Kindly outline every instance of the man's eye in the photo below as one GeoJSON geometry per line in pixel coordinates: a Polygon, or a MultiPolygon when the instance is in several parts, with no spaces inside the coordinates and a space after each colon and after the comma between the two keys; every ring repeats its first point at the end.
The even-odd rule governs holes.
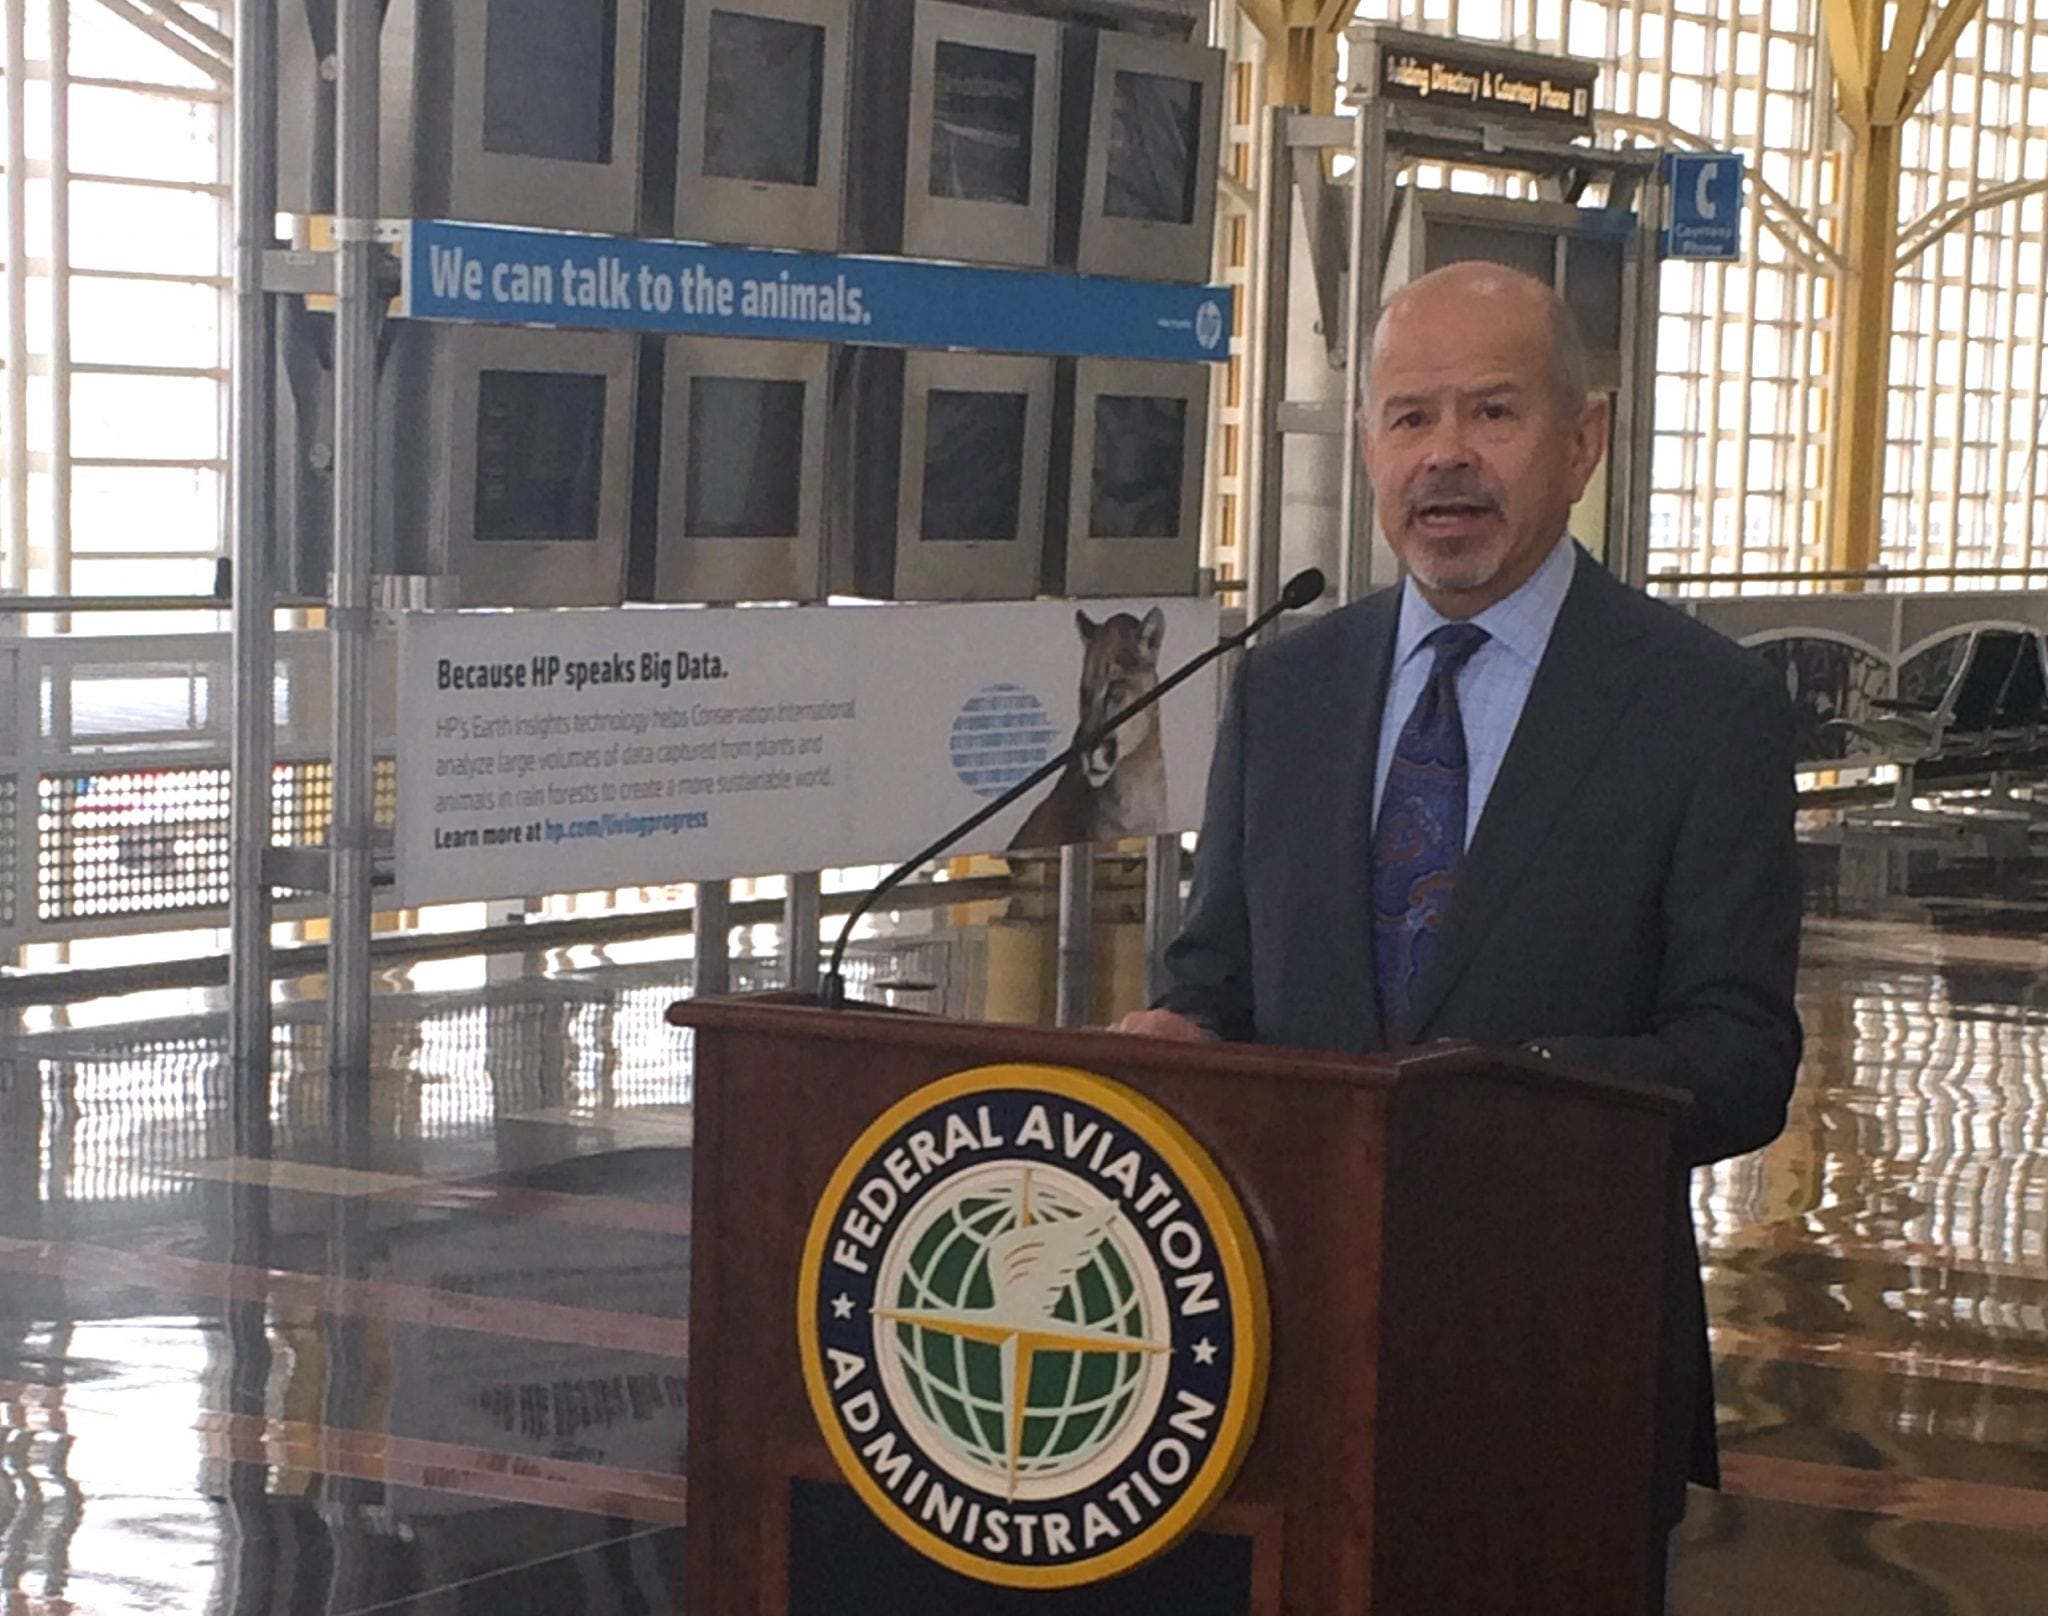
{"type": "Polygon", "coordinates": [[[1424,425],[1424,418],[1420,411],[1409,411],[1402,414],[1396,418],[1392,424],[1395,430],[1415,430],[1424,425]]]}
{"type": "Polygon", "coordinates": [[[1481,418],[1490,421],[1503,421],[1511,419],[1513,415],[1512,409],[1505,403],[1494,401],[1482,405],[1480,411],[1481,418]]]}

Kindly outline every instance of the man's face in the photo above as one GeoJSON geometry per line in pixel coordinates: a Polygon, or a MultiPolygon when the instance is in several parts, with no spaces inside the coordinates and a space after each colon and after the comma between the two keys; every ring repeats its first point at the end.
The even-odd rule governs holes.
{"type": "Polygon", "coordinates": [[[1604,399],[1571,411],[1558,399],[1551,370],[1551,334],[1542,304],[1512,286],[1499,293],[1417,287],[1416,295],[1390,313],[1375,347],[1370,400],[1362,417],[1364,455],[1388,541],[1430,603],[1447,616],[1467,618],[1513,592],[1547,557],[1598,462],[1607,435],[1604,399]]]}

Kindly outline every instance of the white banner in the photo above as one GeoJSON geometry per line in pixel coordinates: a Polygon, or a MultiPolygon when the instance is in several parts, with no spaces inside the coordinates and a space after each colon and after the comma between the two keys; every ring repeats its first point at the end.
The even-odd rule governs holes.
{"type": "MultiPolygon", "coordinates": [[[[1083,716],[1098,721],[1217,639],[1217,602],[1185,600],[739,609],[631,608],[596,611],[407,614],[400,629],[398,889],[407,905],[713,879],[901,860],[1067,746],[1083,716]]],[[[1216,673],[1207,669],[1095,752],[979,831],[960,850],[991,852],[1196,828],[1217,718],[1216,673]]]]}

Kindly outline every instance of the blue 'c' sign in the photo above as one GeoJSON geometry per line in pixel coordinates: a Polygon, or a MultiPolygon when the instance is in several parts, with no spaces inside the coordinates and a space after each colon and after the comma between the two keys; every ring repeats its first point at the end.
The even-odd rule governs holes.
{"type": "Polygon", "coordinates": [[[1664,161],[1670,219],[1663,235],[1663,252],[1669,258],[1732,260],[1741,257],[1744,177],[1744,159],[1736,153],[1668,153],[1664,161]]]}

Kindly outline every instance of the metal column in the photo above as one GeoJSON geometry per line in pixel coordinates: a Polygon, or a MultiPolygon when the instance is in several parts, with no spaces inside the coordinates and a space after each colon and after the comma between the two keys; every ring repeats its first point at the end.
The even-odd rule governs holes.
{"type": "Polygon", "coordinates": [[[1151,838],[1147,844],[1145,926],[1148,1002],[1157,999],[1169,985],[1164,966],[1165,950],[1180,931],[1183,915],[1181,888],[1182,850],[1178,835],[1162,835],[1151,838]]]}
{"type": "MultiPolygon", "coordinates": [[[[372,1104],[370,951],[373,883],[374,765],[371,722],[377,344],[383,314],[378,269],[379,92],[382,0],[340,0],[337,9],[335,416],[335,530],[329,616],[332,662],[333,799],[329,849],[330,932],[327,1011],[330,1145],[336,1166],[360,1171],[369,1165],[372,1104]]],[[[333,1546],[327,1609],[353,1609],[370,1598],[371,1556],[362,1509],[374,1496],[371,1483],[330,1476],[323,1485],[333,1546]]],[[[369,1337],[362,1318],[339,1318],[329,1328],[323,1418],[330,1429],[360,1429],[371,1382],[369,1337]]],[[[366,1275],[370,1233],[365,1202],[342,1196],[329,1211],[327,1255],[331,1273],[347,1281],[366,1275]]]]}
{"type": "MultiPolygon", "coordinates": [[[[230,359],[231,415],[232,712],[230,790],[229,1129],[234,1155],[267,1161],[271,1153],[271,894],[264,867],[271,828],[275,655],[271,560],[272,306],[264,290],[264,254],[275,232],[275,8],[264,0],[236,0],[234,13],[233,202],[235,316],[230,359]]],[[[229,1302],[223,1311],[228,1414],[259,1419],[265,1416],[272,1366],[267,1302],[259,1296],[229,1302]]],[[[227,1574],[231,1605],[267,1596],[270,1546],[259,1528],[269,1508],[267,1465],[235,1461],[228,1467],[227,1506],[242,1547],[227,1574]]],[[[225,1189],[225,1257],[247,1271],[262,1272],[271,1262],[270,1200],[266,1186],[236,1182],[225,1189]]]]}
{"type": "Polygon", "coordinates": [[[789,874],[784,913],[783,955],[786,987],[791,990],[808,992],[817,988],[821,971],[820,925],[821,919],[821,888],[819,871],[789,874]]]}
{"type": "Polygon", "coordinates": [[[1085,1027],[1092,1020],[1094,847],[1086,843],[1061,848],[1059,871],[1059,910],[1057,928],[1056,1025],[1065,1028],[1085,1027]]]}
{"type": "Polygon", "coordinates": [[[1277,598],[1280,583],[1284,449],[1278,433],[1278,409],[1284,398],[1291,267],[1293,204],[1290,176],[1292,157],[1286,134],[1295,109],[1272,105],[1262,113],[1260,179],[1256,217],[1256,249],[1252,260],[1248,329],[1255,334],[1257,361],[1248,367],[1245,540],[1246,616],[1255,616],[1277,598]]]}
{"type": "Polygon", "coordinates": [[[371,727],[373,504],[375,484],[374,420],[379,308],[375,222],[378,210],[378,97],[381,6],[377,0],[343,0],[338,10],[335,375],[336,379],[335,538],[329,626],[333,642],[333,806],[330,835],[331,921],[328,1020],[330,1070],[337,1083],[368,1082],[371,985],[368,968],[372,910],[373,762],[371,727]]]}
{"type": "Polygon", "coordinates": [[[1356,419],[1361,405],[1373,325],[1379,305],[1382,274],[1379,249],[1385,226],[1388,183],[1384,113],[1377,105],[1367,104],[1356,114],[1353,181],[1354,190],[1348,260],[1351,267],[1345,334],[1344,430],[1347,438],[1340,506],[1340,603],[1360,598],[1374,588],[1373,539],[1375,517],[1371,488],[1357,442],[1356,419]]]}
{"type": "Polygon", "coordinates": [[[4,567],[4,587],[15,592],[26,591],[29,579],[30,527],[28,421],[29,408],[28,257],[26,250],[26,115],[27,75],[24,4],[9,3],[4,8],[4,61],[8,159],[4,181],[7,225],[5,352],[5,432],[9,476],[4,567]]]}
{"type": "Polygon", "coordinates": [[[695,966],[693,996],[698,998],[721,997],[731,992],[730,934],[731,930],[731,889],[729,881],[704,881],[696,884],[694,915],[695,966]]]}
{"type": "MultiPolygon", "coordinates": [[[[48,0],[50,260],[50,354],[51,398],[50,443],[50,534],[54,592],[72,593],[71,526],[71,468],[72,350],[70,324],[70,76],[69,0],[48,0]]],[[[68,630],[68,619],[59,625],[68,630]]]]}
{"type": "Polygon", "coordinates": [[[1611,482],[1620,484],[1620,500],[1610,497],[1610,528],[1615,510],[1623,511],[1624,529],[1618,541],[1610,540],[1609,564],[1630,585],[1646,589],[1649,579],[1649,523],[1652,459],[1655,444],[1656,336],[1662,259],[1653,248],[1668,216],[1665,185],[1646,180],[1637,191],[1637,207],[1643,241],[1624,286],[1623,323],[1624,376],[1610,437],[1609,474],[1611,482]]]}
{"type": "Polygon", "coordinates": [[[272,310],[264,288],[264,255],[275,233],[275,122],[277,82],[273,7],[260,0],[237,0],[235,15],[234,138],[235,319],[232,357],[232,433],[233,725],[231,741],[230,1052],[236,1115],[269,1118],[271,893],[264,868],[271,828],[275,655],[271,556],[272,310]]]}

